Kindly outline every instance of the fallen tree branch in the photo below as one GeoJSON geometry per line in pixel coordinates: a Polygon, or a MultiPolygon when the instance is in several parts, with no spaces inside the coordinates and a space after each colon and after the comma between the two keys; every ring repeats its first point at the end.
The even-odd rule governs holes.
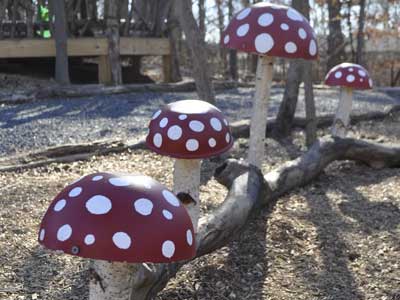
{"type": "MultiPolygon", "coordinates": [[[[348,138],[339,138],[325,137],[315,143],[310,150],[297,159],[286,163],[278,168],[268,173],[264,176],[256,169],[234,160],[229,160],[217,170],[215,176],[218,181],[229,188],[229,193],[221,206],[200,220],[200,225],[197,237],[197,258],[210,253],[224,246],[236,236],[253,216],[252,212],[259,212],[261,207],[274,205],[279,197],[294,189],[305,185],[317,177],[331,163],[337,160],[351,160],[363,162],[373,167],[400,167],[400,145],[394,146],[377,144],[348,138]]],[[[146,299],[153,299],[165,286],[168,282],[186,262],[165,265],[143,265],[138,272],[134,274],[131,300],[146,299]]]]}
{"type": "MultiPolygon", "coordinates": [[[[400,105],[395,105],[390,108],[386,109],[383,111],[375,111],[362,114],[351,115],[351,124],[356,124],[363,121],[374,120],[381,120],[386,118],[390,116],[395,113],[400,111],[400,105]]],[[[242,138],[249,137],[250,120],[242,120],[230,124],[232,135],[236,138],[242,138]]],[[[323,128],[329,127],[332,125],[334,118],[334,114],[330,114],[318,117],[317,118],[317,128],[323,128]]],[[[307,124],[306,118],[300,117],[295,117],[293,124],[293,128],[305,128],[307,124]]],[[[267,124],[267,134],[270,134],[275,126],[276,122],[276,118],[269,118],[267,124]]]]}

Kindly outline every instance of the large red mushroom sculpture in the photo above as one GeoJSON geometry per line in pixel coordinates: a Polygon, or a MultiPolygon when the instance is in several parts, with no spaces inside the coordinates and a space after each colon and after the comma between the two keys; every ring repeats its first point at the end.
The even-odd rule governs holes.
{"type": "Polygon", "coordinates": [[[207,158],[221,154],[229,150],[233,146],[233,141],[228,122],[218,108],[206,102],[199,100],[183,100],[168,104],[154,114],[149,125],[149,132],[146,139],[146,143],[149,148],[158,154],[168,156],[175,158],[173,175],[174,185],[174,194],[182,193],[189,194],[195,203],[186,205],[196,232],[200,211],[200,201],[199,196],[201,160],[207,158]]]}
{"type": "Polygon", "coordinates": [[[325,77],[325,84],[331,86],[341,86],[339,105],[337,110],[332,128],[332,136],[345,137],[350,121],[350,115],[352,107],[353,91],[354,89],[363,90],[373,88],[373,82],[369,75],[368,71],[363,66],[352,63],[342,63],[332,68],[325,77]]]}
{"type": "Polygon", "coordinates": [[[296,10],[286,6],[266,2],[262,2],[246,8],[237,13],[224,31],[221,38],[221,45],[228,48],[255,54],[259,56],[256,77],[256,91],[251,120],[250,131],[249,153],[248,156],[249,163],[260,168],[264,157],[265,137],[267,120],[268,104],[273,75],[273,57],[277,57],[313,60],[318,58],[318,50],[316,36],[307,19],[296,10]]]}
{"type": "Polygon", "coordinates": [[[47,248],[72,255],[93,259],[93,277],[90,282],[89,300],[108,300],[112,299],[129,300],[132,276],[139,265],[136,263],[166,263],[193,258],[195,254],[195,245],[193,225],[185,208],[170,190],[149,177],[140,175],[122,175],[106,173],[98,173],[86,176],[65,188],[58,194],[50,205],[41,223],[38,236],[39,243],[47,248]]]}

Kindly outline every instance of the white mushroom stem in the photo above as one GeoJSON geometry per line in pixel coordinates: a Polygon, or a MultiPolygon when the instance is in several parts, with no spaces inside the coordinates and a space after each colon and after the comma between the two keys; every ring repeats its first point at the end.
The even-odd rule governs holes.
{"type": "Polygon", "coordinates": [[[264,159],[266,127],[267,123],[268,101],[272,84],[273,70],[273,58],[268,56],[259,56],[256,77],[256,85],[255,104],[254,102],[250,128],[250,137],[248,159],[249,163],[259,168],[261,168],[264,159]]]}
{"type": "Polygon", "coordinates": [[[132,281],[134,274],[141,264],[133,264],[118,262],[111,262],[99,260],[92,261],[89,288],[89,300],[129,300],[132,287],[132,281]]]}
{"type": "Polygon", "coordinates": [[[339,105],[336,113],[332,129],[332,136],[345,137],[348,126],[350,122],[350,113],[352,108],[353,88],[343,87],[341,89],[339,105]]]}
{"type": "Polygon", "coordinates": [[[187,205],[187,209],[193,224],[194,231],[197,232],[197,229],[200,212],[200,201],[199,196],[200,178],[200,174],[201,160],[197,159],[192,159],[188,160],[184,159],[175,159],[173,178],[174,182],[174,186],[173,190],[176,195],[181,192],[189,194],[193,199],[197,203],[192,203],[187,205]]]}

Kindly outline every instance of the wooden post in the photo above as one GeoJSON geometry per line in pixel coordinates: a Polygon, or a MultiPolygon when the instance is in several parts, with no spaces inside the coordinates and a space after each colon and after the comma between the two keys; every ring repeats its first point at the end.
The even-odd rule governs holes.
{"type": "Polygon", "coordinates": [[[54,0],[53,5],[54,12],[55,18],[55,35],[54,37],[56,45],[56,61],[55,78],[58,83],[65,84],[70,84],[69,73],[68,61],[67,44],[67,34],[66,23],[65,4],[64,0],[54,0]]]}
{"type": "Polygon", "coordinates": [[[112,77],[112,84],[117,85],[122,84],[122,73],[120,61],[120,45],[119,24],[119,20],[117,19],[118,11],[118,5],[117,1],[111,0],[105,0],[105,6],[107,30],[108,45],[109,49],[108,54],[110,65],[112,77]]]}
{"type": "Polygon", "coordinates": [[[98,61],[98,77],[99,83],[108,85],[112,83],[112,75],[109,57],[106,55],[102,56],[99,56],[98,61]]]}
{"type": "Polygon", "coordinates": [[[171,55],[164,55],[162,56],[163,66],[163,82],[168,83],[173,81],[172,78],[172,59],[171,55]]]}

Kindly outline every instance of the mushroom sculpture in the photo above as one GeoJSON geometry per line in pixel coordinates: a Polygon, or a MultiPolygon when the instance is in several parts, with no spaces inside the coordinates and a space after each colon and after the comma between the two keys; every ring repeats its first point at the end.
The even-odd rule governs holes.
{"type": "Polygon", "coordinates": [[[198,100],[184,100],[171,103],[159,110],[153,115],[149,125],[149,132],[146,139],[147,146],[156,153],[176,158],[174,166],[174,194],[184,193],[189,194],[194,201],[194,203],[187,206],[188,211],[193,223],[196,233],[200,210],[199,201],[200,173],[201,159],[207,158],[218,155],[227,151],[232,147],[233,141],[228,122],[218,108],[206,102],[198,100]]]}
{"type": "Polygon", "coordinates": [[[360,65],[351,63],[342,63],[332,68],[325,77],[325,84],[331,86],[340,86],[341,88],[339,105],[337,110],[332,128],[332,135],[334,136],[345,137],[347,128],[350,121],[350,114],[352,107],[353,89],[372,89],[373,85],[372,79],[371,79],[367,70],[360,65]]]}
{"type": "Polygon", "coordinates": [[[299,58],[311,60],[318,58],[318,50],[316,36],[307,19],[293,8],[266,2],[262,2],[244,9],[236,14],[222,34],[221,41],[222,46],[237,50],[255,54],[259,56],[256,78],[256,91],[250,128],[250,139],[248,159],[250,163],[260,168],[264,157],[264,147],[267,119],[267,109],[273,75],[273,57],[294,58],[299,58]]]}
{"type": "Polygon", "coordinates": [[[195,246],[193,226],[185,208],[179,201],[175,195],[162,185],[149,177],[140,175],[120,175],[108,173],[98,173],[86,176],[65,188],[58,194],[50,205],[41,223],[39,233],[39,243],[52,250],[60,251],[64,253],[93,259],[93,275],[90,282],[89,300],[129,299],[132,275],[139,265],[133,263],[151,262],[156,263],[169,263],[175,261],[190,259],[195,256],[195,246]]]}

